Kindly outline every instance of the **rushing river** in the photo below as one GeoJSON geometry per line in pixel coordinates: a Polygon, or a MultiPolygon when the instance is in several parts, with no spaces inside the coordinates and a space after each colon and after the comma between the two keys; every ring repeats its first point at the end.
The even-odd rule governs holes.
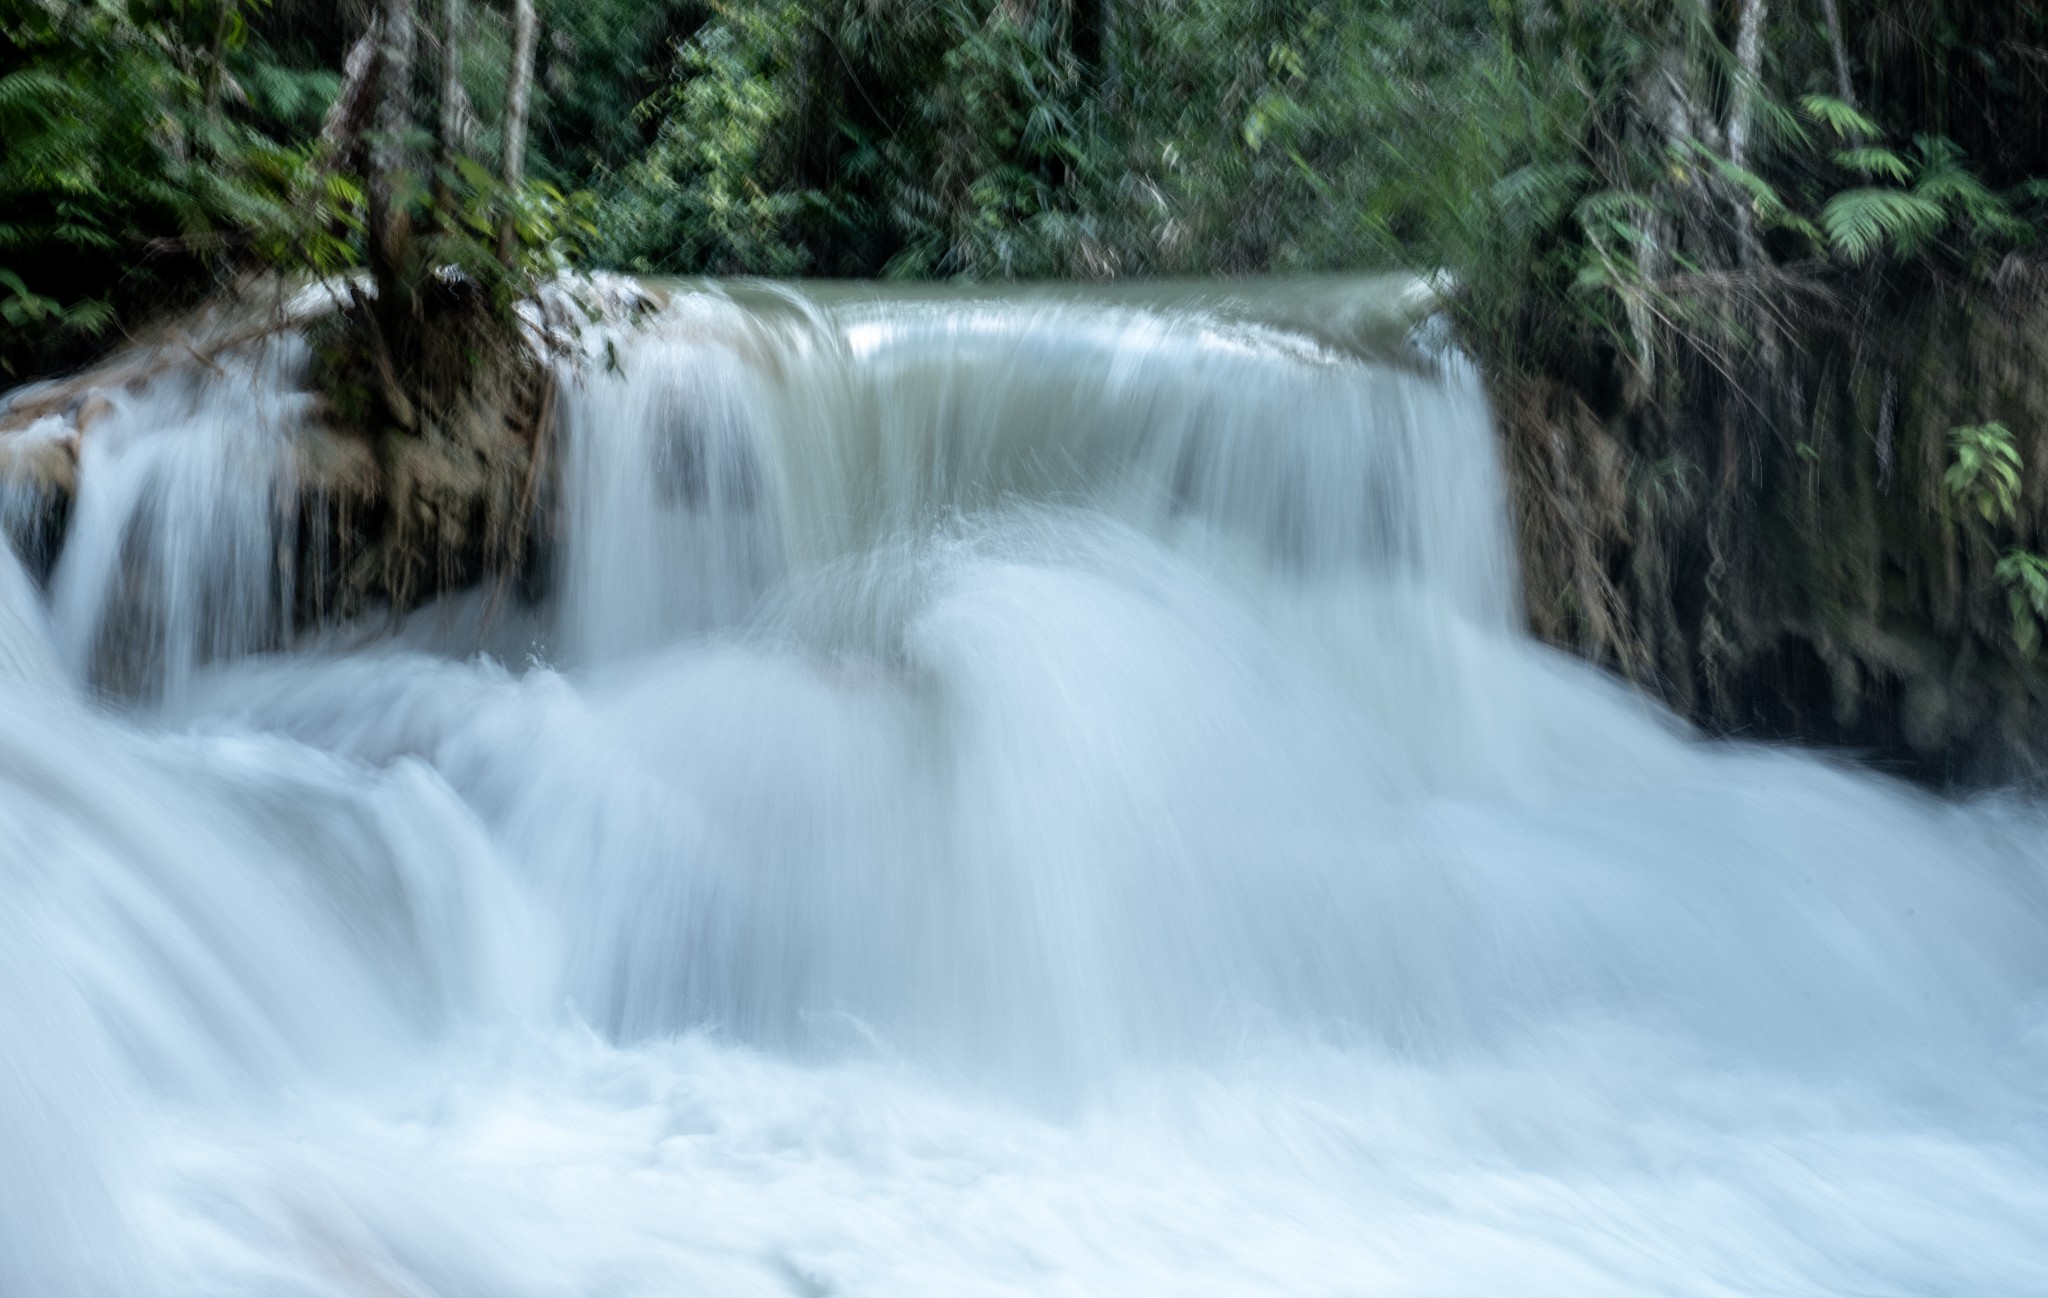
{"type": "Polygon", "coordinates": [[[1806,755],[1692,740],[1667,716],[1521,635],[1505,498],[1484,398],[1457,359],[1356,344],[1335,295],[1293,312],[1215,297],[821,295],[686,291],[652,321],[601,339],[563,389],[558,570],[539,608],[478,596],[419,613],[395,634],[336,634],[280,653],[299,359],[290,347],[122,392],[86,441],[62,553],[42,589],[0,552],[0,1295],[290,1298],[1107,1295],[2036,1295],[2048,1292],[2048,818],[2016,801],[1952,805],[1806,755]]]}

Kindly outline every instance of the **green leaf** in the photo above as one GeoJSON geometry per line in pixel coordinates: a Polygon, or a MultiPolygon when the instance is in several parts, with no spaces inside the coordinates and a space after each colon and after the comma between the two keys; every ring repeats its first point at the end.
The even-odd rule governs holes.
{"type": "Polygon", "coordinates": [[[1877,123],[1846,102],[1834,97],[1816,94],[1803,97],[1799,104],[1807,114],[1831,129],[1840,137],[1847,138],[1859,135],[1877,137],[1883,133],[1877,123]]]}
{"type": "Polygon", "coordinates": [[[1892,150],[1879,147],[1862,147],[1837,152],[1834,156],[1836,162],[1847,169],[1869,176],[1885,176],[1903,184],[1912,178],[1912,166],[1892,150]]]}
{"type": "Polygon", "coordinates": [[[1774,187],[1759,175],[1724,158],[1708,154],[1720,174],[1749,196],[1754,210],[1765,225],[1793,230],[1817,242],[1824,241],[1821,231],[1810,222],[1790,209],[1783,201],[1774,187]]]}
{"type": "Polygon", "coordinates": [[[2016,516],[2021,492],[2023,461],[2013,433],[2000,422],[1954,428],[1949,435],[1955,459],[1943,476],[1944,488],[1959,501],[1975,509],[1989,524],[2016,516]]]}
{"type": "Polygon", "coordinates": [[[2011,549],[2001,558],[1994,571],[1995,578],[2006,588],[2015,641],[2023,652],[2031,657],[2040,645],[2042,624],[2048,623],[2048,557],[2018,549],[2011,549]]]}
{"type": "Polygon", "coordinates": [[[1833,197],[1822,210],[1821,221],[1831,247],[1854,262],[1863,262],[1886,244],[1900,257],[1911,256],[1948,225],[1949,214],[1942,204],[1923,195],[1901,190],[1867,188],[1846,191],[1833,197]]]}

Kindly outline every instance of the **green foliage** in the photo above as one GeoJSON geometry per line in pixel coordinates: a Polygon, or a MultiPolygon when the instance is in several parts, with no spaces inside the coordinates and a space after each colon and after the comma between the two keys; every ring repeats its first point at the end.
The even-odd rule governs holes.
{"type": "Polygon", "coordinates": [[[1834,156],[1835,161],[1846,169],[1863,175],[1887,178],[1903,184],[1912,178],[1912,167],[1892,150],[1885,148],[1864,147],[1837,152],[1834,156]]]}
{"type": "MultiPolygon", "coordinates": [[[[1993,423],[1955,428],[1949,436],[1954,457],[1942,480],[1949,493],[1994,526],[2019,521],[2024,463],[2014,435],[2004,424],[1993,423]]],[[[2014,640],[2024,654],[2033,655],[2039,647],[2041,626],[2048,621],[2048,558],[2020,548],[2010,548],[1996,563],[1993,576],[2006,595],[2014,640]]]]}
{"type": "Polygon", "coordinates": [[[1922,135],[1915,140],[1915,156],[1910,160],[1888,149],[1868,147],[1845,151],[1834,156],[1843,167],[1867,175],[1882,175],[1900,183],[1894,187],[1865,187],[1841,192],[1830,198],[1820,217],[1833,251],[1853,262],[1865,262],[1883,246],[1903,260],[1931,250],[1944,232],[1967,226],[1971,238],[1980,244],[2029,242],[2035,232],[2002,197],[1993,193],[1965,164],[1959,149],[1951,141],[1922,135]]]}
{"type": "Polygon", "coordinates": [[[265,0],[15,0],[0,16],[0,218],[0,317],[16,327],[0,338],[0,372],[24,373],[61,361],[109,330],[119,313],[195,291],[227,257],[246,251],[252,231],[280,227],[290,204],[277,132],[307,126],[337,83],[332,73],[295,71],[274,63],[251,37],[250,19],[267,8],[265,0]]]}
{"type": "MultiPolygon", "coordinates": [[[[703,22],[707,6],[700,0],[538,0],[543,39],[536,86],[532,170],[566,192],[590,187],[594,181],[632,167],[651,143],[647,122],[637,112],[642,102],[663,85],[675,44],[703,22]]],[[[479,103],[496,103],[502,96],[502,71],[508,53],[501,34],[479,22],[479,46],[464,65],[472,71],[471,93],[479,103]]]]}
{"type": "Polygon", "coordinates": [[[250,160],[277,193],[292,196],[289,202],[260,213],[247,230],[251,249],[260,264],[283,270],[306,270],[320,277],[332,276],[362,263],[364,191],[360,180],[349,173],[329,168],[315,146],[275,146],[251,152],[250,160]]]}
{"type": "Polygon", "coordinates": [[[1945,488],[1960,502],[1975,510],[1988,523],[1996,523],[2016,517],[2022,482],[2022,457],[2012,433],[2004,424],[1994,422],[1952,429],[1950,437],[1954,458],[1943,479],[1945,488]]]}
{"type": "MultiPolygon", "coordinates": [[[[6,0],[0,4],[0,318],[0,372],[24,376],[78,361],[131,317],[188,301],[241,271],[262,268],[330,276],[363,263],[365,184],[353,157],[328,157],[316,136],[340,85],[340,59],[361,28],[307,0],[6,0]]],[[[422,264],[453,268],[485,287],[501,309],[583,257],[596,231],[596,200],[543,158],[538,180],[508,194],[489,168],[473,160],[440,179],[447,211],[437,211],[423,164],[399,194],[421,238],[422,264]],[[509,219],[514,235],[509,265],[498,257],[498,228],[509,219]]],[[[632,143],[631,88],[606,79],[630,75],[557,39],[553,81],[566,118],[614,113],[632,143]]],[[[488,6],[477,5],[465,61],[472,99],[495,115],[504,85],[505,33],[488,6]]],[[[568,30],[592,35],[613,18],[684,8],[592,0],[548,9],[568,30]]],[[[493,130],[471,130],[481,160],[495,166],[493,130]]],[[[642,22],[635,38],[651,47],[664,28],[642,22]]],[[[571,164],[596,165],[591,154],[564,150],[571,164]]],[[[432,144],[422,136],[411,152],[424,159],[432,144]]]]}
{"type": "Polygon", "coordinates": [[[1097,161],[1084,73],[1070,45],[1071,27],[1056,8],[945,0],[886,15],[859,0],[822,5],[782,0],[730,3],[677,48],[669,85],[641,107],[654,144],[611,188],[606,225],[612,256],[643,269],[855,273],[896,275],[1048,273],[1071,265],[1080,174],[1097,161]]]}
{"type": "Polygon", "coordinates": [[[1419,261],[1463,236],[1445,232],[1443,204],[1478,228],[1474,195],[1501,178],[1502,123],[1451,110],[1499,72],[1479,3],[1188,0],[1174,6],[962,0],[884,7],[862,0],[730,0],[678,45],[668,85],[642,105],[653,147],[606,185],[607,256],[631,266],[654,269],[973,277],[1238,272],[1419,261]]]}
{"type": "MultiPolygon", "coordinates": [[[[1986,179],[1941,131],[1949,116],[1899,125],[1820,89],[1829,65],[1806,20],[1778,13],[1751,94],[1757,142],[1745,158],[1731,156],[1721,122],[1735,78],[1727,31],[1688,5],[1497,4],[1487,0],[1183,0],[1171,5],[1104,4],[1099,0],[938,0],[900,7],[862,0],[549,0],[537,108],[535,173],[553,187],[498,207],[580,212],[560,222],[573,241],[524,222],[558,263],[576,242],[596,260],[647,270],[981,277],[1235,272],[1401,265],[1443,266],[1462,287],[1457,310],[1482,353],[1546,364],[1597,345],[1652,373],[1676,337],[1715,350],[1746,347],[1755,329],[1689,286],[1750,259],[1737,216],[1755,225],[1764,264],[1819,255],[1852,267],[1934,258],[1977,267],[2029,241],[2048,186],[1986,179]]],[[[13,188],[0,188],[0,253],[23,286],[0,285],[15,315],[92,325],[157,281],[242,259],[332,272],[357,258],[360,181],[335,175],[307,144],[351,31],[291,0],[283,18],[258,0],[17,0],[0,95],[13,188]],[[109,282],[51,283],[36,260],[10,255],[24,241],[108,253],[109,282]]],[[[464,79],[488,126],[503,88],[503,21],[475,5],[464,79]]],[[[2030,32],[1965,25],[1988,56],[2030,32]]],[[[469,229],[484,193],[471,185],[451,230],[469,229]]],[[[472,157],[494,167],[492,132],[477,131],[472,157]]],[[[454,246],[445,255],[467,267],[477,249],[454,246]]]]}
{"type": "Polygon", "coordinates": [[[1895,189],[1864,188],[1842,192],[1830,199],[1820,218],[1833,249],[1851,261],[1862,262],[1887,245],[1902,259],[1922,250],[1949,223],[1949,215],[1942,204],[1918,193],[1895,189]]]}
{"type": "Polygon", "coordinates": [[[784,83],[803,45],[807,5],[789,0],[776,6],[744,5],[678,48],[674,85],[640,107],[641,116],[657,123],[654,143],[627,173],[606,216],[608,242],[614,257],[643,270],[711,268],[787,274],[803,268],[804,256],[785,233],[806,205],[806,196],[763,186],[786,165],[779,150],[795,114],[795,102],[784,83]]]}
{"type": "Polygon", "coordinates": [[[2008,552],[1996,565],[1995,576],[2006,590],[2015,640],[2024,653],[2031,655],[2038,650],[2041,640],[2041,627],[2048,622],[2048,557],[2015,549],[2008,552]]]}
{"type": "Polygon", "coordinates": [[[1880,126],[1854,106],[1834,97],[1821,94],[1808,94],[1800,98],[1800,106],[1806,114],[1830,128],[1838,138],[1851,139],[1880,136],[1883,132],[1880,126]]]}
{"type": "Polygon", "coordinates": [[[473,158],[459,157],[452,175],[443,178],[445,217],[421,207],[420,220],[428,224],[424,253],[424,262],[483,286],[495,310],[506,317],[518,301],[529,296],[542,284],[562,276],[584,259],[586,245],[597,235],[596,196],[588,190],[565,194],[548,181],[529,181],[513,192],[501,179],[473,158]],[[510,259],[501,256],[500,231],[509,220],[513,234],[510,259]]]}

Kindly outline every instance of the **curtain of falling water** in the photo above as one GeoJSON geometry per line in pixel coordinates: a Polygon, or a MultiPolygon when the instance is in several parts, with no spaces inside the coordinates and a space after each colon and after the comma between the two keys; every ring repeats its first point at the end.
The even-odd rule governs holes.
{"type": "Polygon", "coordinates": [[[2048,1286],[2043,820],[2017,802],[1952,806],[1794,754],[1695,744],[1660,715],[1516,634],[1507,519],[1483,400],[1455,357],[1412,355],[1369,326],[1386,290],[1373,286],[1123,296],[690,289],[646,326],[599,339],[564,388],[561,572],[534,656],[477,657],[434,612],[388,643],[285,653],[278,572],[298,408],[290,354],[132,393],[80,462],[80,497],[48,595],[0,564],[0,1292],[220,1294],[2037,1292],[2048,1286]],[[116,712],[87,704],[66,678],[155,701],[116,712]]]}

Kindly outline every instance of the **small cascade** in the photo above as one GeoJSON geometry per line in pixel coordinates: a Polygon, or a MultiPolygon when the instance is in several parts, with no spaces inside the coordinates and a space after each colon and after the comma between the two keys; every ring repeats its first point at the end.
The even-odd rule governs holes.
{"type": "Polygon", "coordinates": [[[298,508],[293,439],[311,401],[297,382],[306,360],[303,343],[284,338],[198,366],[170,369],[132,391],[116,391],[82,442],[66,543],[52,579],[52,619],[62,652],[84,680],[121,696],[154,696],[178,690],[202,664],[279,648],[291,630],[298,508]]]}
{"type": "Polygon", "coordinates": [[[55,559],[67,510],[54,485],[69,482],[76,476],[69,447],[69,424],[57,417],[42,417],[7,438],[9,454],[0,458],[0,541],[8,542],[18,563],[35,573],[46,573],[55,559]]]}
{"type": "Polygon", "coordinates": [[[767,475],[774,472],[765,421],[774,392],[760,366],[746,363],[751,323],[726,300],[706,296],[686,298],[667,316],[633,333],[603,335],[608,364],[589,354],[564,367],[561,435],[565,445],[563,528],[565,537],[558,639],[571,662],[614,661],[741,620],[782,566],[783,502],[767,475]]]}
{"type": "Polygon", "coordinates": [[[568,378],[564,637],[585,659],[625,653],[740,619],[776,575],[843,559],[882,541],[1009,502],[1066,503],[1104,512],[1161,537],[1214,530],[1291,569],[1422,585],[1466,614],[1504,625],[1513,610],[1512,572],[1483,397],[1456,358],[1393,360],[1386,346],[1365,354],[1170,298],[1151,306],[1008,298],[906,304],[885,299],[781,299],[749,304],[699,293],[635,332],[601,340],[610,368],[592,375],[588,359],[568,378]]]}
{"type": "Polygon", "coordinates": [[[51,642],[46,616],[32,581],[8,543],[0,537],[0,679],[54,691],[65,680],[60,662],[51,642]]]}

